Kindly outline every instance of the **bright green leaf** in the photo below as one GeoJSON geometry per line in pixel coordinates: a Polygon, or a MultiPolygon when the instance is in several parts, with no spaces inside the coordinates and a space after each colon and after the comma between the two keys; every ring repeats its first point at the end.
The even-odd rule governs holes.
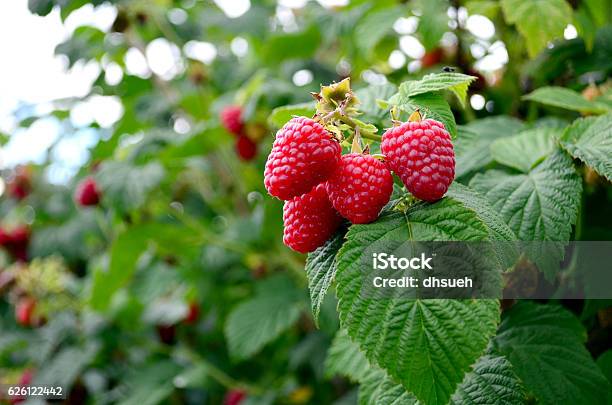
{"type": "MultiPolygon", "coordinates": [[[[561,151],[557,151],[527,174],[512,174],[497,170],[491,170],[483,174],[477,174],[469,185],[483,194],[489,201],[495,210],[501,214],[520,241],[569,241],[572,225],[576,221],[580,200],[582,185],[570,158],[561,151]]],[[[563,245],[547,244],[538,247],[554,248],[554,252],[547,251],[545,255],[534,252],[533,258],[548,277],[553,277],[563,254],[563,245]]]]}
{"type": "Polygon", "coordinates": [[[315,112],[315,106],[313,101],[305,103],[290,105],[279,107],[274,109],[268,118],[268,122],[271,126],[276,128],[280,128],[288,122],[294,116],[301,116],[312,117],[315,112]]]}
{"type": "Polygon", "coordinates": [[[493,160],[490,150],[490,145],[497,139],[513,135],[523,130],[524,124],[517,119],[507,116],[496,116],[473,121],[459,129],[459,135],[455,142],[456,168],[456,177],[460,177],[464,175],[482,168],[490,164],[493,160]]]}
{"type": "Polygon", "coordinates": [[[376,222],[368,225],[353,225],[346,236],[347,241],[338,254],[338,270],[336,276],[336,288],[339,301],[338,307],[342,324],[370,360],[378,364],[426,404],[445,404],[449,399],[473,362],[481,355],[496,327],[499,315],[498,303],[494,300],[418,300],[394,297],[363,296],[361,292],[365,280],[362,265],[368,247],[376,243],[385,243],[392,249],[394,244],[400,244],[406,241],[457,240],[485,240],[488,236],[487,228],[475,213],[453,199],[446,198],[435,204],[416,207],[404,214],[396,213],[385,215],[376,222]],[[460,318],[463,326],[459,329],[456,323],[460,318]]]}
{"type": "Polygon", "coordinates": [[[587,100],[579,93],[570,89],[559,87],[542,87],[523,97],[523,99],[538,102],[547,105],[584,113],[589,113],[600,114],[610,110],[605,105],[587,100]]]}
{"type": "Polygon", "coordinates": [[[302,303],[299,299],[299,294],[287,278],[280,276],[264,281],[259,287],[259,290],[255,297],[242,302],[232,310],[225,324],[225,334],[231,355],[238,359],[245,359],[260,351],[264,346],[272,341],[292,326],[298,319],[302,309],[302,303]]]}
{"type": "Polygon", "coordinates": [[[608,114],[597,118],[592,117],[576,120],[565,132],[562,137],[561,142],[562,146],[574,157],[580,160],[603,176],[612,181],[612,114],[608,114]]]}
{"type": "Polygon", "coordinates": [[[517,135],[496,140],[491,145],[491,154],[494,160],[502,164],[526,173],[530,171],[535,165],[539,163],[555,149],[556,144],[556,140],[560,137],[561,131],[553,128],[535,128],[521,133],[517,135]]]}
{"type": "Polygon", "coordinates": [[[307,274],[311,301],[311,307],[315,323],[317,323],[320,309],[328,290],[334,279],[336,271],[336,255],[344,241],[344,233],[338,233],[329,240],[321,247],[309,254],[305,269],[307,274]]]}
{"type": "Polygon", "coordinates": [[[501,0],[502,8],[507,22],[516,25],[518,30],[526,41],[527,49],[530,57],[534,57],[543,49],[547,46],[548,42],[554,39],[562,37],[565,27],[572,22],[572,10],[569,4],[564,0],[501,0]]]}

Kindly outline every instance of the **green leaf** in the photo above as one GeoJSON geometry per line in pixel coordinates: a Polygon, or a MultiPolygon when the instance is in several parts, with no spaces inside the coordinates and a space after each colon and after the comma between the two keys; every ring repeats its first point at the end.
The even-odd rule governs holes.
{"type": "Polygon", "coordinates": [[[136,263],[152,242],[159,247],[174,247],[181,246],[181,248],[197,246],[197,241],[192,233],[180,226],[171,224],[149,223],[132,227],[124,231],[113,241],[110,252],[110,261],[108,269],[95,269],[89,302],[93,309],[100,311],[106,310],[109,306],[115,293],[129,281],[136,269],[136,263]]]}
{"type": "Polygon", "coordinates": [[[505,356],[513,366],[516,373],[523,382],[527,390],[543,403],[550,404],[589,404],[604,403],[609,384],[595,364],[585,347],[586,333],[578,319],[561,307],[550,305],[540,305],[529,302],[519,302],[510,310],[505,313],[497,335],[492,342],[492,350],[505,356]]]}
{"type": "Polygon", "coordinates": [[[497,139],[513,135],[524,129],[524,123],[515,118],[507,116],[496,116],[473,121],[459,129],[459,135],[455,142],[456,166],[456,177],[460,177],[489,165],[493,161],[490,150],[490,145],[497,139]]]}
{"type": "MultiPolygon", "coordinates": [[[[573,166],[572,160],[561,151],[557,151],[528,173],[524,174],[511,174],[498,170],[491,170],[483,174],[476,174],[469,185],[483,194],[500,214],[521,241],[569,241],[572,225],[576,220],[579,206],[582,183],[573,166]]],[[[549,277],[553,277],[563,254],[563,248],[561,243],[556,250],[545,255],[538,254],[533,256],[541,270],[549,277]]]]}
{"type": "Polygon", "coordinates": [[[400,384],[396,383],[381,370],[377,370],[368,374],[360,386],[358,401],[358,405],[415,405],[420,402],[400,384]]]}
{"type": "Polygon", "coordinates": [[[149,192],[156,188],[163,179],[165,175],[164,168],[157,162],[152,162],[142,166],[137,166],[124,162],[106,162],[101,167],[96,176],[103,194],[103,200],[113,206],[121,210],[128,211],[136,209],[142,206],[145,202],[149,192]]]}
{"type": "Polygon", "coordinates": [[[127,397],[122,399],[118,404],[123,405],[155,405],[164,402],[172,393],[174,389],[174,378],[179,374],[180,370],[178,366],[175,362],[168,360],[159,360],[141,366],[131,371],[123,385],[124,391],[128,393],[127,397]]]}
{"type": "Polygon", "coordinates": [[[612,114],[608,114],[597,118],[590,117],[577,120],[569,127],[566,130],[561,139],[562,146],[574,157],[582,161],[601,175],[612,181],[612,114]]]}
{"type": "Polygon", "coordinates": [[[289,279],[281,276],[277,276],[262,283],[256,296],[241,303],[232,310],[225,324],[225,335],[228,343],[230,354],[237,359],[245,359],[260,351],[264,346],[274,340],[293,325],[298,319],[302,309],[302,302],[298,299],[301,297],[289,279]]]}
{"type": "Polygon", "coordinates": [[[502,8],[507,22],[516,25],[518,30],[525,40],[528,52],[530,57],[535,57],[540,51],[546,47],[549,41],[557,38],[561,38],[565,27],[572,22],[572,10],[569,4],[564,0],[501,0],[502,8]]]}
{"type": "Polygon", "coordinates": [[[395,21],[404,14],[405,7],[397,6],[375,10],[365,15],[358,23],[354,31],[355,41],[366,56],[371,56],[373,50],[386,35],[391,31],[395,21]]]}
{"type": "Polygon", "coordinates": [[[524,100],[529,100],[552,106],[574,111],[585,113],[601,114],[610,110],[605,104],[589,101],[583,98],[581,94],[571,89],[560,87],[542,87],[523,97],[524,100]]]}
{"type": "Polygon", "coordinates": [[[556,140],[560,137],[561,131],[554,128],[535,128],[521,133],[517,135],[496,140],[491,145],[491,154],[494,160],[502,164],[526,173],[530,171],[535,165],[539,163],[555,149],[556,145],[556,140]]]}
{"type": "Polygon", "coordinates": [[[500,10],[500,5],[498,0],[471,0],[466,2],[466,7],[470,15],[476,14],[485,16],[492,20],[497,16],[500,10]]]}
{"type": "MultiPolygon", "coordinates": [[[[526,400],[524,390],[509,361],[501,356],[485,355],[478,360],[471,371],[467,373],[462,383],[458,386],[449,403],[453,405],[473,404],[504,405],[524,404],[526,400]]],[[[364,405],[368,404],[385,405],[415,404],[419,403],[413,396],[379,370],[368,375],[361,384],[360,391],[359,403],[364,405]]]]}
{"type": "Polygon", "coordinates": [[[322,246],[313,252],[309,254],[305,268],[308,280],[311,302],[311,307],[313,314],[314,320],[318,325],[318,320],[320,309],[328,290],[334,279],[336,271],[336,255],[344,241],[344,233],[338,233],[322,246]]]}
{"type": "Polygon", "coordinates": [[[267,38],[263,52],[262,60],[270,64],[274,64],[281,61],[299,58],[309,58],[315,53],[321,40],[321,36],[319,30],[316,25],[312,25],[305,30],[300,32],[285,34],[277,34],[267,38]]]}
{"type": "Polygon", "coordinates": [[[425,93],[434,92],[442,90],[449,90],[455,95],[463,107],[466,99],[468,87],[477,77],[467,75],[459,73],[438,73],[425,75],[421,80],[415,81],[409,81],[405,82],[400,85],[400,92],[405,96],[410,97],[425,93]]]}
{"type": "Polygon", "coordinates": [[[46,16],[52,11],[54,4],[53,0],[28,0],[28,8],[31,12],[40,16],[46,16]]]}
{"type": "Polygon", "coordinates": [[[483,222],[487,226],[490,240],[505,241],[511,241],[516,240],[516,236],[510,227],[506,223],[503,218],[489,203],[483,195],[472,189],[459,183],[455,182],[451,186],[448,191],[447,196],[455,200],[460,202],[467,208],[474,211],[483,222]]]}
{"type": "Polygon", "coordinates": [[[420,35],[420,38],[426,50],[432,50],[439,46],[443,35],[447,30],[449,18],[447,13],[448,3],[446,0],[418,0],[414,2],[414,7],[418,9],[421,15],[419,19],[419,24],[417,30],[420,35]]]}
{"type": "Polygon", "coordinates": [[[312,117],[315,112],[315,107],[314,102],[308,102],[299,104],[289,105],[278,107],[273,110],[268,118],[268,122],[271,127],[280,128],[284,125],[294,116],[301,116],[312,117]]]}
{"type": "Polygon", "coordinates": [[[464,380],[452,397],[450,404],[456,405],[469,404],[485,404],[498,405],[524,404],[526,400],[524,389],[521,383],[515,373],[510,362],[505,357],[497,356],[485,355],[478,360],[471,372],[467,374],[464,380]]]}
{"type": "Polygon", "coordinates": [[[604,353],[600,355],[597,359],[596,363],[604,375],[607,379],[609,383],[612,383],[612,350],[609,350],[604,353]]]}
{"type": "Polygon", "coordinates": [[[388,109],[384,109],[379,106],[379,100],[386,100],[397,92],[397,87],[391,83],[387,83],[382,85],[371,85],[367,87],[359,89],[355,93],[359,101],[359,110],[365,113],[369,117],[374,119],[383,120],[389,113],[388,109]]]}
{"type": "Polygon", "coordinates": [[[403,110],[411,113],[419,109],[425,118],[431,118],[443,123],[445,127],[453,138],[457,136],[457,131],[454,116],[448,104],[440,92],[435,92],[419,94],[411,97],[403,96],[400,87],[400,92],[394,96],[389,100],[390,104],[396,105],[403,110]]]}
{"type": "Polygon", "coordinates": [[[449,240],[485,240],[488,236],[487,228],[474,212],[451,198],[446,198],[436,203],[415,207],[405,213],[393,213],[385,215],[373,224],[351,226],[347,235],[347,241],[338,254],[338,270],[336,276],[336,286],[341,323],[371,361],[378,364],[418,398],[428,404],[445,404],[461,381],[472,363],[483,353],[489,339],[495,331],[499,316],[499,308],[496,300],[417,300],[394,297],[363,296],[360,292],[365,281],[362,269],[364,255],[372,244],[384,243],[390,246],[408,241],[449,240]],[[458,319],[462,326],[458,327],[458,319]]]}
{"type": "Polygon", "coordinates": [[[328,352],[325,364],[325,375],[328,377],[333,377],[336,375],[342,375],[347,377],[354,382],[362,382],[372,371],[372,367],[363,352],[359,349],[359,345],[350,339],[346,330],[340,329],[336,334],[328,352]]]}
{"type": "Polygon", "coordinates": [[[51,359],[45,362],[45,367],[41,367],[35,378],[36,384],[45,385],[56,385],[63,386],[65,389],[72,386],[76,378],[80,376],[82,372],[93,360],[100,348],[98,344],[91,342],[84,347],[68,347],[60,351],[51,359]]]}

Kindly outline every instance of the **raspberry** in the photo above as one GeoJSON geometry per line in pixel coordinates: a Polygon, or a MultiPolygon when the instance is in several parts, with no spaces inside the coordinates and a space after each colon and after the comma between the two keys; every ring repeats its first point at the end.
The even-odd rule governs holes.
{"type": "Polygon", "coordinates": [[[229,132],[236,135],[240,134],[243,128],[242,114],[242,110],[240,106],[235,105],[231,105],[225,107],[220,113],[221,122],[224,128],[229,132]]]}
{"type": "Polygon", "coordinates": [[[388,167],[398,175],[409,191],[416,197],[426,201],[433,202],[443,197],[454,178],[455,172],[455,163],[453,147],[450,136],[442,123],[431,119],[420,121],[406,122],[399,126],[388,129],[382,137],[381,151],[386,155],[388,167]]]}
{"type": "Polygon", "coordinates": [[[100,193],[96,182],[93,177],[88,177],[80,183],[76,189],[74,198],[77,203],[82,206],[90,206],[97,205],[100,200],[100,193]]]}
{"type": "Polygon", "coordinates": [[[22,200],[27,197],[30,193],[32,189],[31,170],[29,167],[19,166],[15,171],[15,175],[7,185],[7,191],[9,195],[18,200],[22,200]]]}
{"type": "Polygon", "coordinates": [[[308,193],[285,202],[283,210],[284,233],[283,238],[284,243],[292,249],[301,253],[305,253],[310,252],[323,245],[334,233],[340,224],[342,220],[339,214],[333,208],[325,189],[325,184],[319,184],[308,193]]]}
{"type": "Polygon", "coordinates": [[[325,181],[333,172],[340,161],[341,153],[341,146],[323,126],[309,118],[303,117],[297,117],[292,119],[278,131],[271,151],[266,163],[264,175],[265,186],[269,194],[283,200],[288,200],[307,193],[315,186],[325,181]]]}
{"type": "Polygon", "coordinates": [[[32,326],[34,322],[33,321],[33,314],[36,306],[36,302],[33,298],[27,297],[21,297],[17,303],[15,309],[15,316],[16,320],[20,325],[25,326],[32,326]]]}
{"type": "Polygon", "coordinates": [[[0,245],[6,248],[10,252],[13,257],[19,261],[27,262],[28,248],[30,237],[30,229],[26,226],[20,226],[8,232],[0,228],[0,245]]]}
{"type": "Polygon", "coordinates": [[[241,134],[236,138],[235,148],[236,152],[240,159],[246,161],[250,161],[256,156],[257,152],[257,144],[251,140],[248,136],[241,134]]]}
{"type": "Polygon", "coordinates": [[[368,223],[377,219],[381,209],[388,203],[393,189],[393,179],[391,173],[384,163],[369,155],[354,153],[342,156],[340,165],[326,183],[326,189],[333,206],[341,215],[356,224],[368,223]]]}
{"type": "Polygon", "coordinates": [[[242,390],[238,389],[233,389],[229,391],[228,391],[225,396],[224,398],[223,405],[239,405],[246,397],[246,392],[242,390]]]}

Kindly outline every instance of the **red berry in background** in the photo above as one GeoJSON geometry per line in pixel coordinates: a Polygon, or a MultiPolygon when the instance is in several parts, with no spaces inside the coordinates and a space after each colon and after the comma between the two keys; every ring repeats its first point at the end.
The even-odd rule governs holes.
{"type": "Polygon", "coordinates": [[[239,405],[246,397],[246,392],[242,390],[236,389],[232,389],[226,393],[223,403],[223,405],[239,405]]]}
{"type": "Polygon", "coordinates": [[[344,217],[353,223],[358,224],[368,223],[377,219],[381,210],[389,201],[393,188],[393,177],[385,164],[370,155],[355,153],[342,156],[341,162],[336,170],[326,183],[326,189],[333,207],[344,217]]]}
{"type": "Polygon", "coordinates": [[[10,231],[0,229],[0,245],[7,249],[14,258],[20,261],[27,261],[28,249],[30,238],[30,228],[24,225],[21,225],[10,231]]]}
{"type": "Polygon", "coordinates": [[[15,318],[18,323],[23,326],[29,327],[30,326],[34,326],[34,318],[33,314],[36,307],[36,302],[33,298],[29,297],[21,297],[18,301],[15,307],[15,318]]]}
{"type": "Polygon", "coordinates": [[[98,204],[100,200],[100,192],[96,182],[93,177],[88,177],[79,183],[75,191],[75,200],[79,205],[84,206],[93,206],[98,204]]]}
{"type": "MultiPolygon", "coordinates": [[[[22,386],[27,386],[31,384],[34,376],[34,372],[33,371],[28,369],[23,372],[19,380],[18,384],[22,386]]],[[[15,398],[11,399],[10,403],[14,405],[25,401],[25,397],[17,397],[19,398],[15,398]]]]}
{"type": "Polygon", "coordinates": [[[427,68],[439,64],[442,60],[444,56],[444,52],[442,48],[436,48],[432,50],[425,53],[421,59],[421,63],[422,67],[427,68]]]}
{"type": "Polygon", "coordinates": [[[241,134],[244,124],[242,120],[242,107],[235,105],[231,105],[225,107],[220,113],[221,122],[224,128],[229,132],[233,134],[237,135],[241,134]]]}
{"type": "Polygon", "coordinates": [[[31,180],[31,170],[27,167],[20,166],[15,169],[15,174],[13,178],[8,182],[7,187],[7,191],[10,196],[18,200],[21,200],[28,196],[31,191],[32,187],[31,180]]]}
{"type": "Polygon", "coordinates": [[[285,202],[283,210],[283,216],[284,228],[283,241],[285,245],[298,252],[303,253],[307,253],[313,251],[324,244],[334,233],[342,221],[341,217],[333,208],[325,188],[325,184],[321,183],[308,193],[285,202]]]}
{"type": "Polygon", "coordinates": [[[382,152],[386,155],[388,167],[398,175],[410,193],[422,200],[433,202],[443,197],[454,179],[455,171],[455,157],[450,135],[442,123],[431,119],[419,121],[410,121],[389,129],[383,134],[381,148],[382,152]]]}
{"type": "Polygon", "coordinates": [[[256,156],[257,152],[257,144],[251,140],[247,135],[239,134],[236,140],[235,146],[236,152],[240,159],[246,161],[250,161],[256,156]]]}
{"type": "Polygon", "coordinates": [[[315,186],[327,180],[331,175],[340,161],[341,153],[341,146],[331,133],[318,123],[306,117],[297,117],[292,119],[278,131],[271,151],[266,163],[264,175],[264,183],[269,194],[282,200],[288,200],[307,193],[315,186]]]}
{"type": "Polygon", "coordinates": [[[198,321],[200,314],[200,308],[199,304],[195,302],[191,302],[189,306],[189,309],[186,317],[184,321],[185,323],[190,324],[194,324],[198,321]]]}
{"type": "Polygon", "coordinates": [[[176,341],[176,329],[175,325],[157,325],[156,328],[159,338],[161,342],[167,345],[173,345],[176,341]]]}

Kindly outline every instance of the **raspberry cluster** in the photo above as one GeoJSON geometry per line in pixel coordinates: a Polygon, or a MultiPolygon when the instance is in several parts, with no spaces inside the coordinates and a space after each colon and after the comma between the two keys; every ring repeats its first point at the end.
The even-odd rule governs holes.
{"type": "Polygon", "coordinates": [[[361,153],[353,153],[342,156],[342,149],[337,139],[317,121],[305,117],[295,117],[278,131],[265,167],[264,182],[269,194],[285,201],[283,212],[284,232],[283,241],[289,247],[301,253],[310,252],[323,245],[335,232],[342,222],[342,216],[353,223],[367,223],[375,220],[390,198],[394,186],[391,173],[384,163],[370,155],[361,153]]]}
{"type": "MultiPolygon", "coordinates": [[[[345,219],[354,224],[365,224],[375,221],[389,201],[394,187],[393,172],[398,176],[413,196],[432,203],[443,197],[454,179],[455,171],[455,159],[450,135],[442,123],[431,119],[423,119],[417,109],[404,124],[396,120],[394,110],[390,111],[395,125],[381,136],[376,134],[376,127],[356,118],[360,113],[356,107],[359,102],[350,88],[350,80],[346,79],[321,88],[321,93],[311,93],[317,102],[315,118],[293,117],[277,133],[264,169],[264,184],[269,194],[284,201],[283,216],[284,230],[283,241],[289,248],[302,253],[312,252],[330,239],[345,219]],[[369,145],[363,149],[363,138],[381,142],[381,154],[369,155],[369,145]],[[343,155],[341,144],[352,145],[350,153],[343,155]]],[[[226,126],[236,125],[228,116],[226,126]]]]}

